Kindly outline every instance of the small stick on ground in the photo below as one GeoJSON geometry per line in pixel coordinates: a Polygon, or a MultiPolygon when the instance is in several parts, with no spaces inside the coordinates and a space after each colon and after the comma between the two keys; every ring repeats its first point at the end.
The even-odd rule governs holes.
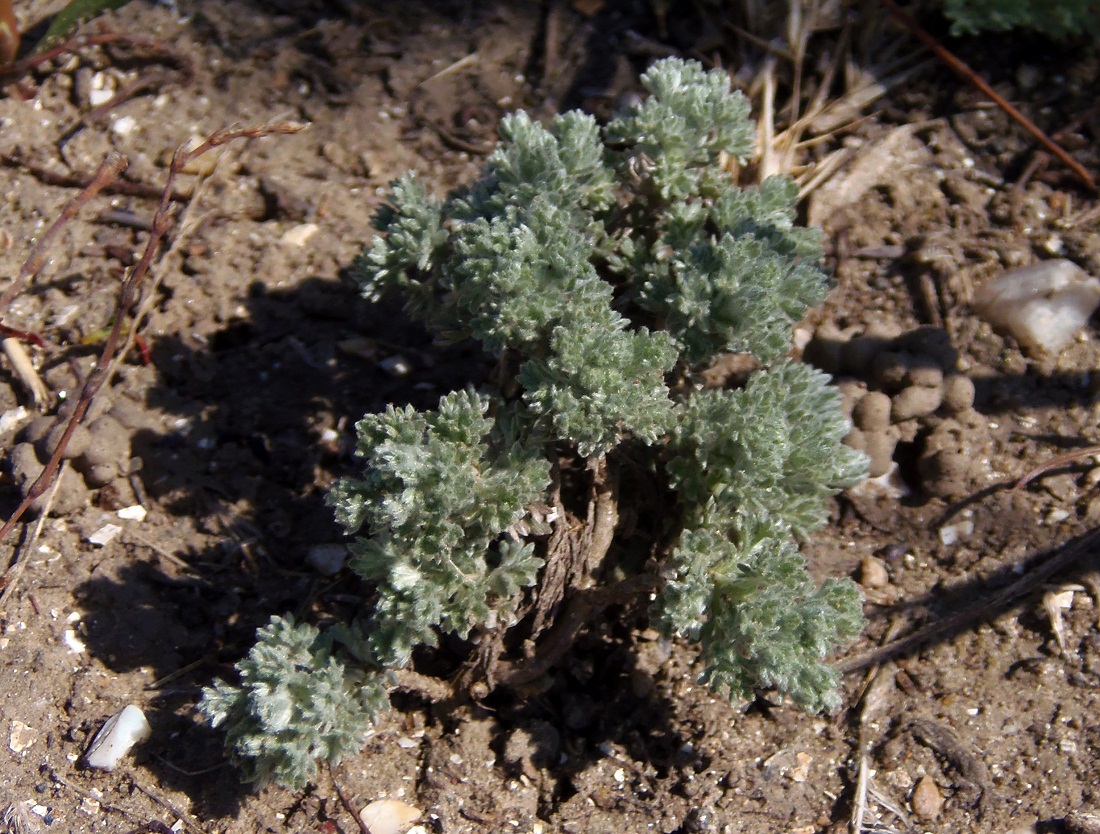
{"type": "Polygon", "coordinates": [[[141,784],[130,774],[129,779],[130,785],[173,814],[187,827],[203,834],[207,834],[206,829],[156,790],[141,784]]]}
{"type": "Polygon", "coordinates": [[[944,47],[930,34],[906,11],[893,0],[879,0],[912,34],[920,40],[941,60],[958,75],[979,89],[1036,139],[1039,143],[1068,167],[1093,192],[1097,191],[1097,185],[1091,174],[1064,149],[1041,129],[1008,102],[964,62],[944,47]]]}
{"type": "Polygon", "coordinates": [[[33,365],[31,360],[21,342],[13,336],[2,340],[2,350],[7,357],[12,367],[31,396],[36,409],[43,410],[49,402],[49,393],[33,365]]]}
{"type": "Polygon", "coordinates": [[[40,536],[61,482],[61,476],[60,472],[52,487],[34,530],[14,560],[7,568],[0,579],[1,588],[0,593],[0,611],[14,591],[24,571],[30,556],[40,536]]]}
{"type": "MultiPolygon", "coordinates": [[[[86,188],[93,180],[95,174],[61,172],[41,165],[17,155],[7,154],[0,154],[0,164],[25,170],[43,184],[71,188],[86,188]]],[[[159,199],[163,192],[161,187],[120,179],[106,184],[102,189],[103,193],[159,199]]],[[[172,200],[179,202],[188,202],[191,198],[190,194],[176,192],[172,194],[172,200]]]]}
{"type": "Polygon", "coordinates": [[[343,790],[337,779],[336,770],[330,763],[328,767],[331,779],[341,805],[354,819],[362,834],[371,834],[370,830],[352,804],[349,798],[343,790]]]}
{"type": "Polygon", "coordinates": [[[92,199],[109,184],[115,181],[130,162],[120,153],[112,151],[97,168],[90,181],[77,196],[70,200],[61,213],[39,240],[13,281],[0,297],[0,320],[7,313],[13,301],[40,270],[44,265],[53,242],[64,226],[92,199]]]}
{"type": "Polygon", "coordinates": [[[960,630],[1000,612],[1011,603],[1033,590],[1055,573],[1071,565],[1087,554],[1094,553],[1100,542],[1100,531],[1095,531],[1063,545],[1061,550],[1008,586],[997,592],[983,602],[932,623],[906,636],[864,653],[840,660],[835,667],[842,673],[856,672],[908,654],[937,638],[960,630]]]}
{"type": "Polygon", "coordinates": [[[1023,475],[1012,485],[1012,490],[1021,489],[1032,481],[1052,470],[1071,463],[1075,463],[1085,458],[1096,455],[1100,455],[1100,445],[1091,446],[1051,458],[1023,475]]]}
{"type": "MultiPolygon", "coordinates": [[[[71,436],[88,410],[94,397],[113,373],[123,340],[123,331],[128,317],[139,298],[138,294],[169,227],[172,187],[177,176],[187,164],[210,150],[240,138],[251,139],[269,135],[295,133],[303,129],[304,125],[286,122],[277,122],[264,125],[219,130],[191,151],[182,146],[174,154],[159,205],[153,220],[152,229],[141,257],[122,284],[116,302],[114,321],[94,369],[86,379],[65,429],[44,469],[14,512],[0,529],[0,541],[4,538],[27,509],[52,483],[58,474],[60,463],[71,436]]],[[[14,290],[26,283],[45,261],[45,248],[41,240],[13,283],[0,299],[0,316],[7,309],[15,295],[14,290]]],[[[100,190],[110,176],[114,176],[126,166],[126,159],[119,154],[112,153],[97,172],[95,192],[100,190]]],[[[68,219],[95,194],[85,189],[64,211],[63,218],[68,219]]],[[[60,227],[57,221],[43,238],[52,240],[60,227]]],[[[6,577],[0,577],[0,588],[6,583],[6,577]]]]}
{"type": "Polygon", "coordinates": [[[96,802],[101,809],[118,814],[144,827],[150,822],[143,817],[121,806],[106,801],[101,794],[97,795],[70,781],[55,771],[48,763],[45,767],[51,781],[72,791],[78,795],[96,802]]]}

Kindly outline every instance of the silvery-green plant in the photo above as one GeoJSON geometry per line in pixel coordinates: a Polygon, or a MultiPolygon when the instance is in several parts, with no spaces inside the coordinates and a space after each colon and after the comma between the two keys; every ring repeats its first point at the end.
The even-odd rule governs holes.
{"type": "Polygon", "coordinates": [[[252,778],[299,786],[315,774],[315,758],[336,760],[356,749],[368,720],[386,703],[387,671],[406,666],[417,646],[435,646],[444,632],[469,641],[471,658],[455,686],[473,693],[530,682],[551,669],[587,622],[611,603],[647,602],[655,625],[700,644],[708,683],[733,698],[748,698],[756,688],[777,688],[807,710],[836,706],[837,673],[822,662],[828,652],[862,626],[860,596],[848,579],[812,582],[797,543],[825,523],[828,497],[865,475],[865,459],[840,443],[849,428],[826,376],[788,358],[792,326],[826,293],[817,233],[794,224],[795,186],[781,177],[744,190],[734,184],[723,162],[750,156],[754,140],[748,105],[723,73],[680,60],[664,60],[642,77],[649,97],[600,128],[593,118],[573,111],[540,126],[522,112],[503,119],[500,144],[477,182],[440,201],[410,175],[398,180],[375,221],[379,235],[357,264],[365,297],[401,294],[407,311],[446,341],[473,339],[498,360],[492,387],[447,393],[432,412],[396,407],[364,418],[357,426],[362,475],[342,480],[329,496],[340,521],[355,537],[350,568],[366,583],[373,601],[360,620],[325,632],[276,616],[238,669],[240,680],[207,688],[201,708],[213,724],[227,727],[230,752],[252,778]],[[705,388],[702,373],[719,355],[743,354],[751,373],[731,387],[705,388]]]}
{"type": "Polygon", "coordinates": [[[1088,38],[1095,40],[1100,36],[1100,8],[1091,0],[944,0],[945,12],[953,22],[953,32],[957,34],[975,34],[987,32],[1002,32],[1017,29],[1027,29],[1055,39],[1088,38]]]}

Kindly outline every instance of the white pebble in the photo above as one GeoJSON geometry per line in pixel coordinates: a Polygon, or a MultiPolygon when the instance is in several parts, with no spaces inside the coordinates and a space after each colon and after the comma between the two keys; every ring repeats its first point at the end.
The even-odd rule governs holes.
{"type": "Polygon", "coordinates": [[[12,720],[10,729],[8,746],[11,751],[17,754],[21,754],[35,743],[38,738],[38,732],[30,726],[19,720],[12,720]]]}
{"type": "Polygon", "coordinates": [[[143,713],[137,706],[129,705],[122,710],[109,718],[94,738],[85,755],[85,762],[90,767],[112,772],[134,745],[148,738],[151,734],[151,728],[143,713]]]}
{"type": "Polygon", "coordinates": [[[111,128],[114,133],[121,137],[125,137],[134,132],[137,127],[137,122],[132,116],[124,116],[115,120],[112,124],[111,128]]]}
{"type": "Polygon", "coordinates": [[[113,91],[105,89],[93,89],[88,91],[88,104],[94,108],[109,101],[114,95],[113,91]]]}
{"type": "Polygon", "coordinates": [[[63,636],[63,641],[72,653],[77,654],[83,654],[86,650],[86,646],[82,640],[77,636],[74,629],[70,628],[64,631],[63,636]]]}
{"type": "Polygon", "coordinates": [[[963,538],[972,534],[974,529],[974,525],[972,521],[963,521],[953,524],[944,526],[939,529],[938,533],[941,543],[948,547],[963,538]]]}
{"type": "Polygon", "coordinates": [[[125,507],[118,510],[116,514],[119,518],[127,520],[134,520],[140,522],[144,520],[147,514],[146,510],[142,505],[138,504],[125,507]]]}
{"type": "Polygon", "coordinates": [[[974,309],[991,324],[1008,332],[1031,354],[1056,353],[1066,346],[1085,325],[1100,304],[1100,282],[1069,260],[1057,259],[1009,270],[989,281],[979,289],[974,301],[974,309]]]}
{"type": "Polygon", "coordinates": [[[0,434],[5,433],[15,428],[31,415],[24,406],[19,406],[0,414],[0,434]]]}
{"type": "Polygon", "coordinates": [[[384,359],[379,362],[379,367],[391,376],[398,378],[406,376],[411,372],[412,368],[411,363],[403,356],[398,354],[384,359]]]}

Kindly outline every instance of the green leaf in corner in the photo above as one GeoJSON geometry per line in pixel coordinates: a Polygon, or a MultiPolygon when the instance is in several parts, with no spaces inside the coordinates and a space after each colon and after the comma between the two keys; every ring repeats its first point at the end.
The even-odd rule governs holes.
{"type": "Polygon", "coordinates": [[[42,51],[61,40],[83,23],[107,11],[117,9],[127,4],[130,0],[72,0],[63,9],[54,16],[46,33],[36,47],[36,51],[42,51]]]}

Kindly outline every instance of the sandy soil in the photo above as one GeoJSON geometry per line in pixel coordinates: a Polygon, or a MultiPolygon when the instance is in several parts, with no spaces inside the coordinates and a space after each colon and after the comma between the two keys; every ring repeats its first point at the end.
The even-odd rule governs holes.
{"type": "MultiPolygon", "coordinates": [[[[369,218],[391,178],[412,167],[442,192],[474,175],[502,114],[521,105],[540,115],[576,105],[605,114],[654,55],[672,52],[734,62],[743,46],[729,28],[704,25],[699,4],[661,21],[646,2],[532,4],[178,0],[174,5],[137,0],[88,28],[155,36],[171,51],[136,55],[120,47],[88,48],[44,66],[0,97],[0,274],[12,276],[76,189],[52,183],[49,173],[80,181],[113,149],[130,159],[128,180],[160,189],[171,148],[225,126],[288,119],[309,123],[303,133],[228,146],[198,197],[183,204],[143,333],[150,357],[133,354],[99,396],[38,539],[30,518],[0,545],[0,568],[18,560],[23,573],[0,609],[0,805],[7,831],[355,831],[328,778],[303,793],[250,788],[225,761],[221,738],[194,714],[199,688],[229,671],[271,613],[350,614],[356,598],[305,558],[342,541],[322,498],[334,478],[349,470],[353,420],[392,401],[425,407],[486,371],[470,349],[439,350],[391,306],[363,303],[344,271],[371,236],[369,218]],[[106,717],[130,702],[145,710],[154,733],[116,773],[89,771],[78,759],[106,717]],[[140,78],[154,84],[98,119],[92,109],[107,92],[140,78]],[[144,519],[119,519],[119,509],[142,505],[144,519]]],[[[336,778],[356,805],[392,797],[419,807],[423,832],[845,832],[859,796],[867,800],[864,831],[1085,831],[1082,813],[1100,811],[1100,656],[1095,545],[1040,582],[1029,574],[1100,523],[1100,472],[1093,457],[1060,466],[1021,490],[1012,481],[1048,457],[1097,443],[1099,339],[1090,326],[1058,356],[1033,359],[974,315],[973,291],[1003,268],[1061,255],[1100,276],[1100,235],[1094,198],[1054,165],[1033,172],[1034,148],[1015,125],[943,70],[931,65],[875,103],[868,118],[807,152],[816,159],[841,150],[844,164],[806,202],[808,218],[824,227],[836,291],[807,325],[810,358],[838,375],[852,405],[870,389],[899,400],[912,383],[892,377],[887,353],[946,376],[938,406],[895,413],[888,426],[900,489],[858,488],[837,501],[833,526],[807,547],[817,576],[852,574],[866,587],[868,632],[846,652],[845,708],[835,716],[807,716],[764,694],[750,705],[729,705],[698,686],[691,648],[662,641],[640,621],[595,626],[537,691],[446,714],[406,691],[336,778]],[[942,633],[869,670],[858,658],[879,643],[937,622],[942,633]],[[997,594],[1023,578],[1027,589],[1000,604],[997,594]]],[[[65,227],[35,285],[18,297],[4,323],[42,335],[46,346],[29,349],[49,392],[38,409],[6,363],[0,376],[3,516],[16,505],[59,408],[72,399],[100,348],[123,273],[140,251],[156,204],[146,196],[100,196],[65,227]]],[[[1027,41],[958,43],[958,48],[1001,91],[1098,171],[1097,60],[1027,41]]],[[[33,0],[16,9],[28,29],[64,4],[33,0]]]]}

